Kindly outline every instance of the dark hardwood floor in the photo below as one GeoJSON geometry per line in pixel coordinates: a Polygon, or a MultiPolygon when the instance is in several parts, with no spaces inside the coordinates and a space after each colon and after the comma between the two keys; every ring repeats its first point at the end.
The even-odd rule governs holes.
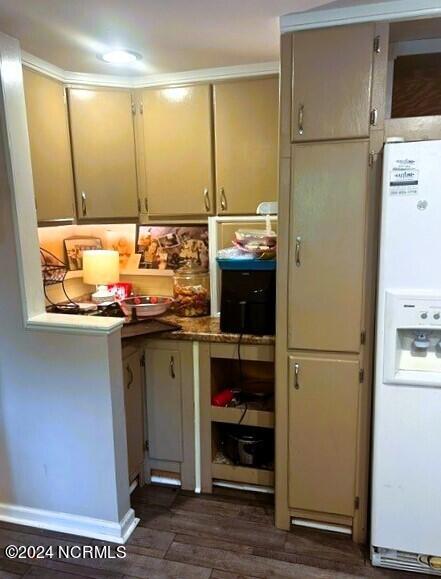
{"type": "Polygon", "coordinates": [[[184,579],[295,578],[301,579],[318,578],[382,577],[393,578],[419,576],[406,573],[381,570],[371,567],[365,550],[353,544],[348,537],[301,528],[297,528],[289,533],[274,528],[272,496],[251,493],[244,493],[227,489],[219,489],[212,495],[197,495],[168,487],[150,486],[135,490],[132,496],[133,505],[141,521],[127,545],[127,557],[123,559],[32,559],[18,562],[5,559],[4,548],[8,544],[23,545],[106,545],[102,542],[0,522],[0,579],[15,579],[19,577],[35,577],[53,579],[96,578],[180,578],[184,579]]]}

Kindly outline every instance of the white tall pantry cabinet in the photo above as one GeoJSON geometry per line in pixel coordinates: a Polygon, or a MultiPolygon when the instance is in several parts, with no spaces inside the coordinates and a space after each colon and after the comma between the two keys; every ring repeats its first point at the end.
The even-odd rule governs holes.
{"type": "Polygon", "coordinates": [[[288,33],[282,36],[281,99],[279,180],[279,234],[276,367],[276,526],[286,529],[296,523],[318,525],[352,534],[355,541],[363,542],[366,538],[368,479],[369,431],[373,301],[373,226],[375,211],[377,162],[383,139],[378,137],[378,99],[384,98],[376,85],[384,86],[384,63],[387,56],[387,27],[365,23],[288,33]]]}

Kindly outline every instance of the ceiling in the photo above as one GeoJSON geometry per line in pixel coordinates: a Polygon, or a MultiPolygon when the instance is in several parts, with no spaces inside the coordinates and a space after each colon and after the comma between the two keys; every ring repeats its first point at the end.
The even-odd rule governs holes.
{"type": "Polygon", "coordinates": [[[279,56],[279,26],[278,17],[284,14],[311,9],[330,3],[330,0],[0,0],[0,30],[19,39],[22,49],[65,70],[85,73],[137,75],[178,72],[198,69],[277,61],[279,56]],[[115,47],[127,48],[142,54],[144,59],[131,65],[119,66],[107,64],[97,59],[95,55],[115,47]]]}

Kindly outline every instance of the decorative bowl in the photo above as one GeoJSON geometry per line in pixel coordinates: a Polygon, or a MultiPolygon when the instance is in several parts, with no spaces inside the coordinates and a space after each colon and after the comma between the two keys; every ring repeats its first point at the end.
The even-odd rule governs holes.
{"type": "Polygon", "coordinates": [[[133,312],[134,307],[138,318],[157,316],[165,313],[174,301],[172,297],[156,296],[136,296],[124,299],[120,303],[122,309],[126,316],[130,317],[133,312]]]}

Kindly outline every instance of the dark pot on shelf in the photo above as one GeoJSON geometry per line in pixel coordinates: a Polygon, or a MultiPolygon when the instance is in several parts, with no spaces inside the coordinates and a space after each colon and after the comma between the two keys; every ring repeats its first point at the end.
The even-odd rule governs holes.
{"type": "Polygon", "coordinates": [[[226,455],[234,464],[258,468],[266,466],[272,463],[274,454],[273,441],[271,432],[267,432],[263,429],[248,427],[240,427],[227,430],[224,437],[224,451],[226,455]]]}

